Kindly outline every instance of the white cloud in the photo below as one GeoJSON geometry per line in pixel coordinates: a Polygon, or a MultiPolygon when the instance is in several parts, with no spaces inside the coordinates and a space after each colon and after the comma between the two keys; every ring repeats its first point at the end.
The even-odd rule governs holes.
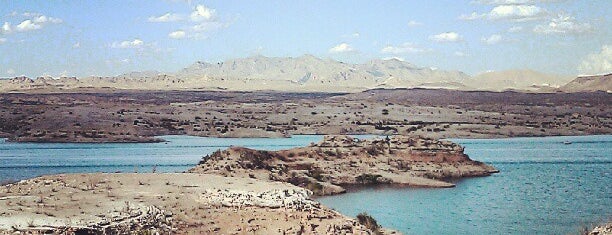
{"type": "Polygon", "coordinates": [[[532,20],[536,19],[541,18],[546,15],[546,12],[541,8],[537,6],[531,5],[503,5],[494,7],[489,14],[489,18],[494,19],[492,20],[506,19],[518,21],[523,21],[532,20]]]}
{"type": "Polygon", "coordinates": [[[414,20],[410,20],[407,25],[409,26],[407,27],[415,27],[420,26],[423,24],[414,20]]]}
{"type": "Polygon", "coordinates": [[[6,42],[8,40],[5,38],[0,38],[0,44],[2,44],[6,42]]]}
{"type": "Polygon", "coordinates": [[[16,28],[17,30],[22,32],[26,31],[30,31],[40,29],[43,27],[39,24],[35,24],[37,23],[32,22],[32,20],[24,20],[24,21],[17,25],[16,28]]]}
{"type": "MultiPolygon", "coordinates": [[[[58,18],[50,17],[43,15],[39,13],[33,13],[27,12],[22,14],[24,15],[22,16],[31,17],[32,17],[32,19],[28,19],[23,21],[15,27],[17,31],[23,32],[27,31],[31,31],[41,29],[46,25],[51,24],[59,24],[63,22],[62,20],[58,18]]],[[[10,28],[10,24],[9,23],[8,28],[10,28]]],[[[4,29],[4,24],[3,26],[3,31],[4,29]]]]}
{"type": "Polygon", "coordinates": [[[77,42],[73,44],[72,48],[80,48],[81,44],[80,46],[80,42],[77,42]]]}
{"type": "Polygon", "coordinates": [[[346,43],[341,43],[329,49],[329,52],[332,53],[341,53],[354,52],[355,50],[353,47],[346,43]]]}
{"type": "Polygon", "coordinates": [[[500,5],[494,7],[490,12],[486,13],[480,13],[474,12],[468,15],[461,15],[458,19],[467,20],[487,19],[492,20],[508,20],[520,22],[541,19],[548,15],[547,11],[537,6],[533,5],[500,5]]]}
{"type": "Polygon", "coordinates": [[[140,48],[144,46],[144,42],[142,40],[138,39],[135,39],[131,41],[113,42],[111,45],[112,48],[119,48],[123,49],[128,48],[140,48]]]}
{"type": "Polygon", "coordinates": [[[0,31],[0,33],[4,34],[8,34],[8,33],[12,32],[12,28],[10,23],[8,22],[4,22],[0,31]]]}
{"type": "Polygon", "coordinates": [[[575,18],[571,16],[563,14],[559,14],[556,18],[551,19],[550,23],[543,25],[536,25],[533,30],[535,33],[546,34],[575,34],[588,33],[593,31],[593,27],[588,23],[580,23],[576,22],[575,18]]]}
{"type": "Polygon", "coordinates": [[[612,45],[603,45],[601,51],[598,53],[593,53],[587,56],[581,63],[578,68],[579,72],[583,74],[605,74],[612,73],[612,45]]]}
{"type": "Polygon", "coordinates": [[[432,40],[438,42],[459,42],[463,40],[462,36],[455,32],[447,32],[436,35],[433,35],[429,37],[431,41],[432,40]]]}
{"type": "Polygon", "coordinates": [[[214,9],[209,8],[203,5],[197,5],[194,11],[192,12],[190,17],[192,21],[197,22],[205,21],[209,21],[213,19],[214,18],[216,14],[216,10],[214,9]]]}
{"type": "Polygon", "coordinates": [[[35,17],[31,20],[35,23],[42,24],[50,23],[57,24],[64,22],[60,19],[51,17],[48,17],[44,15],[40,15],[35,17]]]}
{"type": "Polygon", "coordinates": [[[532,20],[544,17],[547,14],[546,11],[537,6],[533,5],[500,5],[492,9],[488,16],[490,19],[497,20],[505,19],[519,21],[523,21],[532,20]]]}
{"type": "Polygon", "coordinates": [[[426,49],[421,48],[416,45],[412,43],[407,42],[397,46],[392,46],[390,45],[385,47],[381,49],[381,53],[390,54],[400,54],[413,53],[417,53],[426,51],[426,49]]]}
{"type": "Polygon", "coordinates": [[[488,45],[493,45],[498,43],[502,41],[502,36],[498,34],[494,34],[488,37],[484,37],[480,40],[484,43],[488,45]]]}
{"type": "Polygon", "coordinates": [[[9,69],[5,72],[9,75],[14,75],[15,74],[15,70],[11,68],[9,69]]]}
{"type": "Polygon", "coordinates": [[[185,31],[179,30],[172,32],[168,34],[168,38],[169,37],[173,39],[180,39],[185,38],[186,34],[185,31]]]}
{"type": "Polygon", "coordinates": [[[514,26],[508,29],[509,34],[510,33],[515,33],[520,32],[524,29],[523,28],[522,26],[514,26]]]}
{"type": "Polygon", "coordinates": [[[148,21],[151,22],[173,22],[180,21],[184,18],[181,15],[172,13],[166,13],[166,14],[159,16],[152,16],[148,18],[148,21]]]}

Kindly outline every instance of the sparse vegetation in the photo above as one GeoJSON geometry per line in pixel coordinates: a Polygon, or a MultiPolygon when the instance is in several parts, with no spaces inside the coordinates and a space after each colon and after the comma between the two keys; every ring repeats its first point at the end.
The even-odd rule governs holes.
{"type": "Polygon", "coordinates": [[[376,174],[363,174],[356,177],[356,182],[362,184],[375,184],[379,183],[378,179],[383,176],[376,174]]]}
{"type": "Polygon", "coordinates": [[[378,225],[377,221],[371,216],[364,212],[357,215],[357,219],[359,223],[369,229],[375,234],[380,235],[378,234],[382,234],[380,230],[380,225],[378,225]]]}

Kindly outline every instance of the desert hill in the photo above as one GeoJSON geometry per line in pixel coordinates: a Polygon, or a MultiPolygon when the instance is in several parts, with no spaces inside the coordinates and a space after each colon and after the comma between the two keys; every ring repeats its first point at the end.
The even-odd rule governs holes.
{"type": "Polygon", "coordinates": [[[548,87],[557,88],[569,82],[572,78],[568,76],[563,76],[546,74],[531,70],[507,70],[503,71],[496,71],[483,73],[475,76],[473,78],[466,81],[465,85],[480,90],[500,91],[507,90],[528,90],[532,91],[548,87]]]}
{"type": "Polygon", "coordinates": [[[450,83],[450,88],[463,87],[462,83],[470,77],[461,71],[445,71],[419,67],[412,64],[394,59],[386,60],[374,60],[361,64],[351,64],[328,59],[323,59],[310,55],[305,55],[298,57],[271,57],[257,56],[227,60],[223,62],[211,63],[199,61],[175,73],[162,73],[155,71],[133,72],[111,77],[91,76],[77,79],[64,77],[56,79],[48,77],[40,77],[33,79],[22,77],[0,80],[0,91],[49,90],[63,90],[89,88],[133,89],[156,90],[240,90],[244,91],[265,90],[300,91],[341,91],[345,92],[360,91],[375,88],[438,87],[445,87],[450,83]]]}
{"type": "MultiPolygon", "coordinates": [[[[304,55],[299,57],[275,57],[255,56],[244,58],[230,59],[223,62],[211,63],[199,61],[175,73],[164,73],[156,71],[133,72],[111,77],[90,76],[81,78],[69,77],[54,78],[48,77],[40,77],[33,79],[25,77],[18,77],[10,79],[0,79],[0,92],[21,91],[77,91],[85,89],[191,90],[215,90],[254,91],[269,90],[295,92],[355,92],[379,88],[389,89],[402,88],[436,88],[460,90],[480,90],[497,91],[510,90],[544,92],[553,92],[570,81],[572,77],[546,74],[530,70],[511,70],[485,73],[472,77],[460,71],[448,71],[422,67],[395,59],[376,59],[360,64],[346,63],[330,59],[323,59],[310,55],[304,55]]],[[[588,90],[602,90],[596,87],[588,90]]]]}
{"type": "Polygon", "coordinates": [[[561,91],[570,92],[584,92],[601,91],[612,92],[612,73],[603,75],[589,76],[579,77],[573,80],[560,88],[561,91]]]}

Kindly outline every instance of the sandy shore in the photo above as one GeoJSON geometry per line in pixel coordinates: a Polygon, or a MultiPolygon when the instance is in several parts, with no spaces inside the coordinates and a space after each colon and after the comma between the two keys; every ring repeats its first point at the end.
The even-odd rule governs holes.
{"type": "MultiPolygon", "coordinates": [[[[371,230],[361,225],[355,220],[329,209],[310,199],[311,191],[288,184],[243,178],[224,177],[214,175],[185,173],[173,174],[73,174],[44,176],[0,187],[0,233],[23,232],[100,232],[121,233],[140,231],[159,232],[163,234],[301,234],[372,234],[371,230]]],[[[393,231],[384,230],[388,235],[393,231]]]]}

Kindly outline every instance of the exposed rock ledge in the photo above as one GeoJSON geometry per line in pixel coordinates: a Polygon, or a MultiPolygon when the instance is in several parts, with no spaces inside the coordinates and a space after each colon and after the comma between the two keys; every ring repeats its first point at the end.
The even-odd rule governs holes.
{"type": "MultiPolygon", "coordinates": [[[[286,183],[268,182],[245,178],[222,177],[215,175],[182,173],[177,174],[75,174],[44,176],[0,187],[0,234],[18,233],[93,234],[267,234],[373,234],[373,231],[360,224],[355,220],[325,207],[309,198],[312,192],[286,183]]],[[[380,229],[383,233],[392,234],[396,232],[380,229]]]]}
{"type": "Polygon", "coordinates": [[[598,226],[597,226],[591,231],[587,234],[590,235],[612,235],[612,222],[609,222],[602,225],[598,226]]]}
{"type": "Polygon", "coordinates": [[[465,154],[462,147],[452,142],[402,136],[395,136],[380,140],[361,140],[348,136],[325,136],[322,142],[305,147],[287,150],[273,151],[256,150],[240,147],[233,147],[223,151],[218,151],[209,156],[204,157],[200,164],[188,172],[208,173],[226,176],[252,178],[285,182],[312,190],[317,195],[327,195],[345,192],[343,185],[366,184],[399,184],[420,187],[453,187],[452,183],[444,181],[445,179],[478,176],[486,176],[499,171],[491,166],[472,160],[465,154]]]}

